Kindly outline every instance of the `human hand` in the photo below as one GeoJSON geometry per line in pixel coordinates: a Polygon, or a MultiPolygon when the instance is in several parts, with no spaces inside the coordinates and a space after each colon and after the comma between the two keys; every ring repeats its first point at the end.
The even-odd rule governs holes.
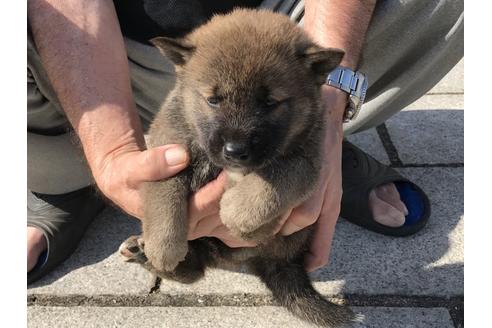
{"type": "Polygon", "coordinates": [[[322,96],[326,111],[326,133],[323,146],[323,164],[317,189],[309,199],[299,206],[293,209],[280,230],[281,235],[289,235],[315,223],[315,228],[309,251],[305,259],[305,266],[308,271],[313,271],[324,266],[328,263],[333,235],[340,210],[342,191],[341,168],[342,140],[343,142],[342,120],[347,101],[347,93],[324,84],[322,88],[322,96]]]}
{"type": "Polygon", "coordinates": [[[176,174],[187,166],[189,161],[189,157],[183,146],[175,144],[170,144],[142,151],[131,148],[127,150],[119,149],[117,153],[106,156],[99,170],[93,170],[94,177],[99,188],[103,193],[107,197],[123,210],[127,213],[139,219],[143,219],[143,205],[140,190],[144,182],[156,181],[171,177],[176,174]]]}

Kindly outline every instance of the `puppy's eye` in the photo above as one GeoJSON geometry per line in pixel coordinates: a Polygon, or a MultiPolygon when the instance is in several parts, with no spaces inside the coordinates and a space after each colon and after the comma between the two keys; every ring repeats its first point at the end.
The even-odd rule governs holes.
{"type": "Polygon", "coordinates": [[[281,102],[276,99],[272,97],[269,97],[264,101],[263,105],[267,110],[269,109],[273,109],[277,107],[281,102]]]}
{"type": "Polygon", "coordinates": [[[208,105],[213,108],[219,108],[220,106],[220,98],[215,96],[211,96],[206,99],[208,105]]]}

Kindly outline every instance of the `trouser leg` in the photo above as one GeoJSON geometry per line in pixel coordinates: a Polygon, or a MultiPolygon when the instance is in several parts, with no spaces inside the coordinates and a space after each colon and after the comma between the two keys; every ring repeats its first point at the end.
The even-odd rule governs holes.
{"type": "MultiPolygon", "coordinates": [[[[82,188],[94,183],[84,157],[82,149],[68,122],[44,69],[30,33],[28,33],[27,80],[27,126],[28,130],[27,143],[27,175],[28,189],[36,192],[48,194],[62,194],[82,188]]],[[[129,39],[125,39],[129,63],[131,83],[134,97],[144,129],[146,130],[155,114],[175,83],[175,74],[173,64],[162,56],[157,49],[151,46],[138,43],[129,39]]]]}
{"type": "Polygon", "coordinates": [[[70,130],[70,126],[63,112],[44,70],[39,56],[36,50],[30,33],[28,33],[27,58],[27,188],[33,191],[46,194],[62,194],[82,188],[91,184],[91,176],[84,159],[81,148],[77,145],[74,137],[70,130]]]}

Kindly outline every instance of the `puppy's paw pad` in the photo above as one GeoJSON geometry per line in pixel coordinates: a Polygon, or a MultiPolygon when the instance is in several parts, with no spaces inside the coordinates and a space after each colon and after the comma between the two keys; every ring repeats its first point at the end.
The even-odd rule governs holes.
{"type": "Polygon", "coordinates": [[[131,236],[121,244],[118,251],[123,258],[126,262],[143,263],[147,262],[147,258],[144,252],[144,242],[142,236],[131,236]]]}

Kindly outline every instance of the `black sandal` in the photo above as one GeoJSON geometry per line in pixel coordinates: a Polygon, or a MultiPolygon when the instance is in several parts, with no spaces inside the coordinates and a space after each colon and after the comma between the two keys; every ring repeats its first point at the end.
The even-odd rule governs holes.
{"type": "Polygon", "coordinates": [[[355,224],[375,232],[391,236],[406,236],[414,234],[423,228],[428,221],[431,212],[429,199],[422,189],[407,179],[402,176],[395,170],[379,162],[352,144],[344,140],[342,155],[342,179],[343,191],[340,216],[355,224]],[[400,194],[401,201],[406,205],[409,212],[406,216],[404,225],[400,227],[391,227],[383,225],[375,221],[369,208],[369,194],[371,190],[380,185],[391,182],[394,182],[400,194]]]}
{"type": "Polygon", "coordinates": [[[47,242],[47,250],[40,256],[36,265],[31,271],[27,273],[27,283],[29,284],[39,279],[44,276],[69,257],[75,250],[89,225],[96,216],[104,207],[104,203],[102,199],[98,197],[92,187],[85,188],[61,195],[47,195],[35,193],[28,191],[27,196],[27,225],[39,228],[43,232],[47,242]]]}

